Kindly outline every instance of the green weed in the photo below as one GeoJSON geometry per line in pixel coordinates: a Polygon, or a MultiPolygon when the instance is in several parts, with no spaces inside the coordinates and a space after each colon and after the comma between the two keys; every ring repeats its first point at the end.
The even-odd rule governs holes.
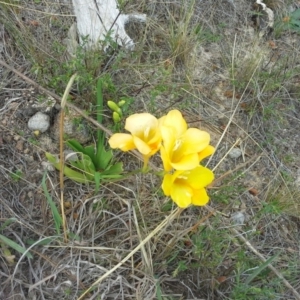
{"type": "Polygon", "coordinates": [[[22,179],[23,175],[23,172],[20,170],[16,170],[15,172],[11,172],[10,175],[10,176],[13,180],[17,182],[18,181],[21,179],[22,179]]]}
{"type": "MultiPolygon", "coordinates": [[[[122,177],[121,173],[122,171],[122,163],[113,163],[113,154],[112,150],[106,150],[105,135],[103,131],[99,130],[98,129],[97,134],[96,146],[92,145],[83,147],[77,140],[68,140],[66,143],[67,146],[77,153],[77,159],[69,161],[70,167],[66,166],[64,168],[64,174],[69,178],[77,182],[86,184],[91,182],[95,182],[95,193],[99,190],[101,180],[107,180],[118,179],[122,177]]],[[[99,79],[97,85],[97,119],[98,123],[102,124],[103,100],[103,83],[102,79],[99,79]]],[[[54,156],[46,152],[46,156],[51,163],[60,171],[60,164],[54,156]]]]}
{"type": "MultiPolygon", "coordinates": [[[[0,251],[2,252],[3,256],[9,264],[14,264],[14,260],[15,256],[11,253],[10,249],[13,249],[19,253],[23,254],[25,253],[26,257],[30,258],[34,258],[33,257],[30,253],[31,252],[27,252],[27,249],[12,240],[1,234],[0,235],[0,251]]],[[[11,218],[7,220],[1,225],[0,229],[0,233],[2,231],[12,223],[18,221],[14,218],[11,218]]]]}

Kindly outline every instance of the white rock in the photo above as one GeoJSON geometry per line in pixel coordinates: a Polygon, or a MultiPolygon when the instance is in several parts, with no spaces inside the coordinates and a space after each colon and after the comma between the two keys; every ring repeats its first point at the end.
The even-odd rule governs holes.
{"type": "Polygon", "coordinates": [[[245,224],[244,223],[245,219],[245,215],[241,212],[238,212],[234,213],[231,217],[231,218],[234,224],[239,225],[245,224]]]}
{"type": "Polygon", "coordinates": [[[242,151],[238,148],[234,148],[228,153],[230,154],[228,154],[230,158],[235,159],[239,158],[242,154],[242,151]]]}
{"type": "Polygon", "coordinates": [[[28,122],[28,125],[29,129],[33,131],[38,130],[41,132],[45,132],[49,128],[50,124],[50,117],[46,114],[39,112],[38,112],[30,118],[28,122]]]}

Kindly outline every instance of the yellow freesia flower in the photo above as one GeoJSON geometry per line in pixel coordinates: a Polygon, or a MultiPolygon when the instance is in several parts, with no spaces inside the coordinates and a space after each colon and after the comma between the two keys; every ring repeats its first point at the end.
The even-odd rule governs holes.
{"type": "Polygon", "coordinates": [[[170,196],[173,201],[181,208],[185,208],[192,204],[198,206],[202,206],[208,203],[209,198],[206,192],[205,187],[211,183],[214,179],[214,175],[212,171],[202,166],[198,166],[192,170],[186,171],[176,171],[172,174],[166,174],[163,180],[162,187],[163,191],[166,196],[170,196]]]}
{"type": "Polygon", "coordinates": [[[163,144],[161,147],[161,156],[165,170],[169,172],[173,168],[177,170],[190,170],[196,167],[202,159],[212,154],[214,150],[213,146],[209,146],[210,138],[209,133],[200,130],[196,128],[187,128],[186,122],[178,110],[171,111],[159,121],[163,144]]]}
{"type": "Polygon", "coordinates": [[[127,151],[131,150],[136,149],[143,155],[145,164],[147,164],[149,158],[153,155],[160,149],[161,143],[161,136],[159,128],[159,121],[152,115],[148,113],[142,113],[136,114],[130,116],[126,119],[125,128],[131,134],[121,133],[113,134],[109,140],[110,147],[114,149],[117,148],[123,151],[127,151]]]}

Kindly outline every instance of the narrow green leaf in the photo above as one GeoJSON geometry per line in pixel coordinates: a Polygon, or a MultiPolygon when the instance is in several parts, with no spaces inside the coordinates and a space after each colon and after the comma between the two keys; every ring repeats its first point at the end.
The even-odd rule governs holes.
{"type": "Polygon", "coordinates": [[[250,284],[250,283],[255,277],[259,275],[259,273],[267,267],[268,267],[268,265],[272,263],[281,253],[281,251],[280,250],[277,254],[272,257],[271,257],[268,259],[253,272],[252,275],[249,276],[245,282],[246,285],[250,284]]]}
{"type": "Polygon", "coordinates": [[[74,139],[71,139],[66,141],[66,145],[76,152],[84,152],[84,148],[78,141],[74,139]]]}
{"type": "Polygon", "coordinates": [[[70,168],[65,166],[64,169],[64,175],[70,179],[75,181],[79,183],[87,184],[90,180],[88,177],[90,177],[88,173],[85,174],[83,173],[78,172],[70,168]]]}
{"type": "Polygon", "coordinates": [[[48,245],[55,239],[51,238],[45,238],[39,241],[36,241],[32,239],[28,239],[26,242],[26,244],[31,245],[33,245],[34,243],[35,246],[40,245],[48,245]]]}
{"type": "MultiPolygon", "coordinates": [[[[10,239],[5,237],[6,236],[0,235],[0,240],[8,246],[13,249],[20,253],[24,254],[27,250],[27,249],[21,246],[15,242],[10,239]]],[[[33,258],[33,256],[29,252],[24,255],[29,258],[33,258]]]]}
{"type": "Polygon", "coordinates": [[[49,205],[53,216],[54,221],[57,234],[60,235],[60,228],[62,224],[62,219],[60,214],[47,189],[46,182],[46,173],[47,175],[46,171],[43,176],[42,183],[42,187],[49,205]]]}
{"type": "Polygon", "coordinates": [[[118,175],[122,173],[123,171],[123,165],[120,161],[119,163],[117,163],[111,166],[106,170],[103,173],[102,171],[102,175],[118,175]]]}
{"type": "MultiPolygon", "coordinates": [[[[69,178],[77,182],[86,184],[87,182],[88,184],[88,180],[85,175],[70,168],[66,166],[64,166],[64,175],[69,178]]],[[[47,152],[45,154],[47,158],[54,166],[57,170],[60,170],[60,165],[59,160],[56,159],[56,157],[47,152]]]]}
{"type": "Polygon", "coordinates": [[[158,280],[157,279],[156,286],[156,295],[158,300],[163,300],[162,295],[162,293],[160,285],[158,280]]]}
{"type": "Polygon", "coordinates": [[[98,193],[98,192],[100,188],[101,176],[100,172],[96,172],[94,173],[95,189],[95,194],[98,193]]]}
{"type": "Polygon", "coordinates": [[[93,162],[94,166],[95,165],[96,159],[96,154],[94,145],[90,145],[90,146],[85,147],[83,153],[88,156],[90,157],[93,162]]]}
{"type": "Polygon", "coordinates": [[[6,220],[2,226],[0,227],[0,231],[1,231],[12,223],[16,221],[18,219],[14,218],[9,218],[11,219],[6,220]]]}
{"type": "Polygon", "coordinates": [[[73,150],[77,152],[82,153],[90,157],[94,165],[96,166],[97,160],[96,158],[95,147],[92,145],[84,147],[79,143],[75,140],[68,140],[66,143],[66,145],[70,147],[73,150]]]}
{"type": "Polygon", "coordinates": [[[105,149],[102,149],[102,151],[98,151],[97,154],[97,164],[98,170],[103,170],[107,169],[113,157],[113,152],[110,150],[106,151],[105,149]]]}
{"type": "Polygon", "coordinates": [[[86,155],[82,154],[81,153],[81,158],[77,160],[73,161],[69,161],[70,165],[81,171],[86,175],[89,180],[93,180],[93,177],[96,170],[94,165],[90,157],[86,155]]]}

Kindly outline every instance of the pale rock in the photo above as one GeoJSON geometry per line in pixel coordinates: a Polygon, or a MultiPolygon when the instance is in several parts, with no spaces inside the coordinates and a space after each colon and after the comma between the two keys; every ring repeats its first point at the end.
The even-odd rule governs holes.
{"type": "Polygon", "coordinates": [[[233,148],[229,153],[230,154],[228,154],[230,158],[235,159],[239,158],[242,154],[242,153],[241,149],[237,148],[233,148]]]}
{"type": "Polygon", "coordinates": [[[38,112],[30,118],[28,122],[28,127],[31,131],[35,131],[37,130],[43,133],[43,132],[47,131],[50,125],[50,117],[46,114],[39,112],[38,112]]]}
{"type": "Polygon", "coordinates": [[[233,214],[232,213],[231,219],[235,225],[243,225],[245,221],[245,216],[243,212],[237,212],[233,214]]]}

